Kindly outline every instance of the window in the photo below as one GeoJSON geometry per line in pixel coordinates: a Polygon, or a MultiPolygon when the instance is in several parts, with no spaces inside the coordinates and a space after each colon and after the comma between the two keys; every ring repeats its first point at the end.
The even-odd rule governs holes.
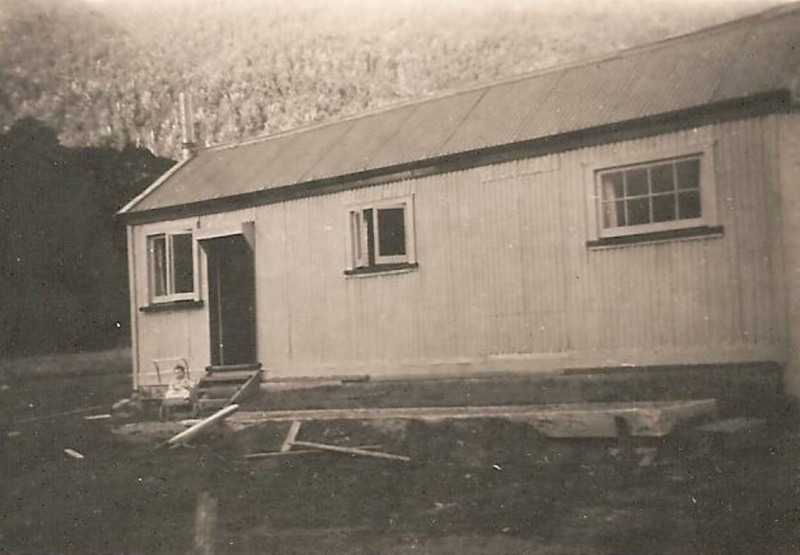
{"type": "Polygon", "coordinates": [[[411,268],[416,266],[413,236],[413,221],[412,198],[361,205],[350,209],[348,216],[350,240],[350,262],[347,274],[378,272],[411,268]]]}
{"type": "Polygon", "coordinates": [[[620,242],[624,237],[626,242],[674,238],[721,233],[721,228],[716,227],[716,202],[714,197],[713,152],[710,147],[671,156],[594,169],[593,174],[593,197],[596,203],[596,235],[589,244],[595,246],[620,242]]]}
{"type": "Polygon", "coordinates": [[[682,159],[632,167],[625,169],[603,171],[599,174],[603,229],[607,229],[695,219],[700,218],[702,214],[700,182],[700,157],[682,159]]]}
{"type": "Polygon", "coordinates": [[[193,299],[195,288],[194,265],[195,267],[193,240],[191,232],[155,234],[148,237],[150,292],[151,300],[155,302],[164,302],[193,299]]]}

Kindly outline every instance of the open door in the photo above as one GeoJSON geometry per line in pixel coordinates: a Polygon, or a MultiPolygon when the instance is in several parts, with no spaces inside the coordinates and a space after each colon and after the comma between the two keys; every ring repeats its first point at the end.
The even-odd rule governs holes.
{"type": "Polygon", "coordinates": [[[224,366],[253,363],[257,362],[256,337],[254,255],[250,246],[242,234],[236,234],[202,241],[207,257],[208,265],[211,362],[212,366],[224,366]]]}

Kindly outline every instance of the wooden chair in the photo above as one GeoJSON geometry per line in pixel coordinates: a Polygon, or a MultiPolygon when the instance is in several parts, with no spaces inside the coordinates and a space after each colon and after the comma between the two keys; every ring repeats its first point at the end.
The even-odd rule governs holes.
{"type": "MultiPolygon", "coordinates": [[[[196,383],[190,394],[189,398],[173,398],[163,397],[159,407],[159,415],[162,420],[169,420],[177,413],[185,413],[189,416],[193,417],[197,415],[196,402],[196,383]]],[[[171,375],[174,368],[179,365],[185,369],[187,378],[192,382],[191,370],[186,358],[182,357],[170,357],[172,358],[153,359],[159,385],[164,385],[168,386],[169,382],[166,377],[171,375]]]]}

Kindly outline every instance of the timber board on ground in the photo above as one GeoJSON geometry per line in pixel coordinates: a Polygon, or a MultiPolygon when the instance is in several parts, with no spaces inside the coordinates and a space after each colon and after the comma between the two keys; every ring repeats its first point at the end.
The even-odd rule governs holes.
{"type": "Polygon", "coordinates": [[[247,411],[231,416],[230,423],[235,426],[244,426],[266,422],[287,421],[334,420],[412,419],[426,421],[490,418],[527,423],[549,437],[566,438],[572,437],[591,438],[617,437],[615,418],[623,417],[629,426],[631,435],[645,437],[664,437],[680,426],[702,419],[712,419],[716,414],[716,403],[714,399],[646,402],[586,403],[555,405],[510,406],[398,408],[305,410],[291,411],[247,411]]]}

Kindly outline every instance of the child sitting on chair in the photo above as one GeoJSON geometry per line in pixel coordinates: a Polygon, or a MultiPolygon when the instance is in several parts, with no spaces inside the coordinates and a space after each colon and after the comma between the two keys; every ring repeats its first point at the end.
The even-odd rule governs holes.
{"type": "Polygon", "coordinates": [[[165,393],[164,399],[170,399],[188,401],[191,399],[194,387],[194,383],[188,378],[186,369],[184,365],[180,363],[173,368],[174,376],[165,393]]]}
{"type": "Polygon", "coordinates": [[[174,376],[166,391],[159,411],[160,415],[163,420],[169,420],[174,410],[181,408],[190,408],[193,404],[193,392],[195,384],[188,378],[186,367],[181,363],[177,363],[173,370],[174,376]]]}

